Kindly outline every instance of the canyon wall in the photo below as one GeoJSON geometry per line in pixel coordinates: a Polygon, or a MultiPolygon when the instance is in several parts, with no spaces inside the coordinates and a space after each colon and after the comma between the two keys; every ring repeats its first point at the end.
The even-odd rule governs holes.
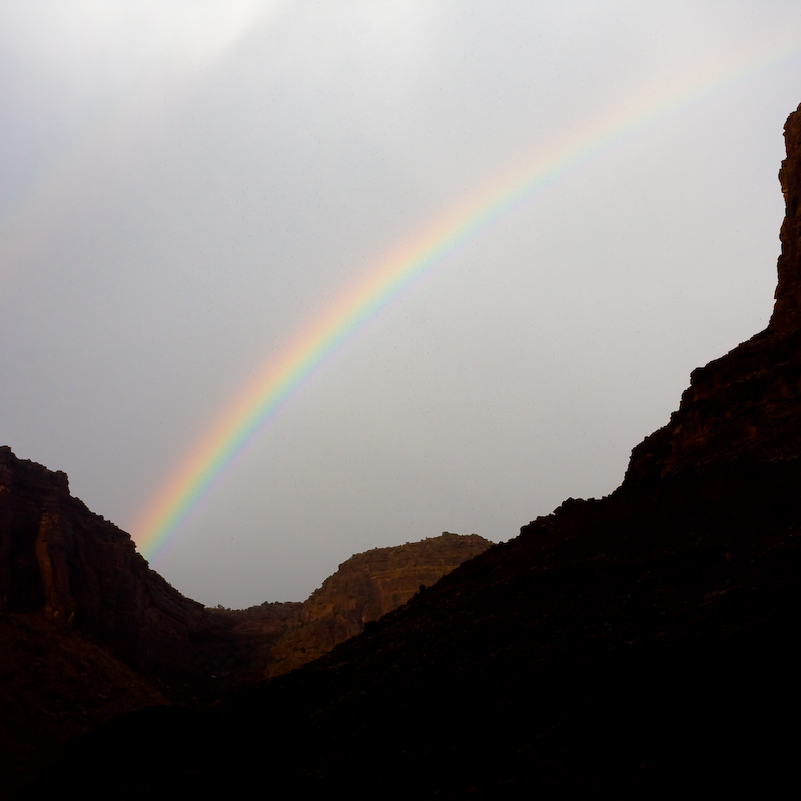
{"type": "Polygon", "coordinates": [[[184,597],[149,567],[136,551],[130,536],[105,519],[89,511],[82,502],[70,495],[66,473],[51,471],[34,462],[18,459],[7,446],[0,449],[0,610],[12,613],[41,612],[57,626],[69,627],[165,688],[183,683],[185,676],[194,673],[190,628],[204,606],[184,597]]]}

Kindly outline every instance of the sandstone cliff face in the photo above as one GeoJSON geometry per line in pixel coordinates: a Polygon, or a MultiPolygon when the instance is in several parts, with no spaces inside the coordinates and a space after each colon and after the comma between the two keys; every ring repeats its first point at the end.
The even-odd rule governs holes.
{"type": "Polygon", "coordinates": [[[692,372],[690,386],[683,395],[680,406],[667,425],[648,437],[634,449],[624,484],[651,482],[667,476],[699,472],[715,465],[769,463],[796,458],[801,452],[801,427],[797,424],[801,395],[801,203],[801,108],[798,110],[789,116],[785,128],[787,155],[779,174],[786,205],[786,216],[780,232],[782,249],[778,262],[778,280],[774,312],[766,329],[724,356],[692,372]]]}
{"type": "Polygon", "coordinates": [[[271,647],[267,661],[266,676],[275,676],[296,668],[331,650],[337,645],[361,633],[367,623],[375,621],[409,601],[421,588],[430,586],[464,562],[485,551],[492,543],[477,535],[464,536],[443,532],[442,536],[394,547],[374,549],[351,557],[304,602],[289,628],[271,647]]]}
{"type": "Polygon", "coordinates": [[[350,557],[305,602],[267,603],[242,610],[206,609],[195,621],[191,636],[203,674],[208,677],[205,688],[220,691],[286,673],[314,660],[365,630],[366,625],[401,606],[421,591],[422,586],[429,587],[463,563],[488,549],[493,543],[477,535],[465,536],[444,532],[441,536],[394,547],[378,548],[350,557]]]}
{"type": "Polygon", "coordinates": [[[204,607],[180,594],[146,565],[127,534],[91,511],[70,495],[66,473],[52,472],[33,462],[17,459],[7,446],[0,450],[0,611],[19,613],[43,611],[54,624],[69,627],[144,674],[169,685],[183,682],[183,677],[192,672],[192,648],[188,637],[191,623],[204,607]]]}

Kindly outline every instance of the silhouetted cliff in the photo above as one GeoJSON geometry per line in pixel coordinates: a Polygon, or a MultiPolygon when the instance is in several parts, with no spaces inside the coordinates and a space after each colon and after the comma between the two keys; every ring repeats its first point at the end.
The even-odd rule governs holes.
{"type": "Polygon", "coordinates": [[[0,798],[30,777],[42,760],[53,759],[66,741],[121,713],[178,700],[202,698],[308,662],[364,628],[365,624],[406,602],[424,584],[431,584],[462,562],[490,546],[486,539],[450,534],[394,548],[377,549],[351,558],[307,602],[267,603],[245,610],[207,609],[177,592],[138,555],[129,536],[70,496],[67,475],[16,457],[7,446],[0,449],[0,718],[0,798]]]}
{"type": "Polygon", "coordinates": [[[645,439],[633,452],[625,483],[642,482],[682,473],[695,473],[711,465],[768,463],[795,458],[801,453],[801,431],[798,401],[801,390],[801,217],[801,114],[794,112],[785,125],[787,156],[778,175],[787,208],[780,234],[782,248],[778,263],[778,279],[774,312],[766,329],[724,356],[692,372],[690,386],[683,395],[680,406],[667,425],[645,439]]]}
{"type": "Polygon", "coordinates": [[[0,451],[0,610],[11,612],[41,611],[56,624],[70,627],[147,676],[168,686],[183,682],[184,675],[192,673],[192,650],[188,634],[193,619],[204,607],[184,597],[149,567],[135,549],[130,537],[107,520],[89,511],[82,502],[70,495],[66,473],[50,471],[34,462],[18,459],[5,445],[0,451]]]}
{"type": "Polygon", "coordinates": [[[129,536],[70,496],[67,475],[15,457],[8,447],[0,447],[0,778],[0,796],[30,776],[43,759],[53,758],[65,741],[125,711],[168,702],[164,692],[181,694],[196,669],[189,637],[190,622],[203,607],[183,597],[154,572],[136,552],[129,536]]]}

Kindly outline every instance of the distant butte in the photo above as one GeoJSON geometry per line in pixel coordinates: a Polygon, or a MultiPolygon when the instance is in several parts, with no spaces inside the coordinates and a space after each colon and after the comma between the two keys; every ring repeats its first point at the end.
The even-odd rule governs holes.
{"type": "Polygon", "coordinates": [[[477,535],[465,536],[444,532],[438,537],[394,547],[374,549],[351,557],[303,603],[292,626],[270,651],[266,669],[266,676],[279,675],[309,662],[363,631],[367,623],[373,622],[406,603],[419,592],[434,584],[461,564],[488,549],[493,543],[477,535]]]}
{"type": "Polygon", "coordinates": [[[267,603],[242,610],[210,608],[196,619],[191,636],[205,674],[218,677],[212,686],[216,689],[226,689],[282,674],[308,663],[362,632],[366,626],[406,603],[413,597],[467,560],[487,550],[493,543],[475,534],[467,536],[444,532],[440,536],[393,547],[376,548],[350,557],[304,602],[267,603]]]}

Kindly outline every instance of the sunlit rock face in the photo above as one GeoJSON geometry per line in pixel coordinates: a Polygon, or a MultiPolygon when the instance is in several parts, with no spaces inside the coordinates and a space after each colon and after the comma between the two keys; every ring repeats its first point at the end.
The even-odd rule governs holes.
{"type": "Polygon", "coordinates": [[[289,672],[316,659],[345,641],[363,632],[366,626],[400,607],[463,563],[487,550],[493,543],[477,535],[464,536],[445,532],[440,536],[398,546],[373,549],[350,557],[305,602],[267,603],[242,610],[208,609],[198,617],[191,635],[204,673],[214,679],[199,689],[225,690],[289,672]]]}
{"type": "Polygon", "coordinates": [[[768,327],[724,356],[693,372],[690,386],[683,395],[680,406],[667,425],[648,437],[634,449],[626,477],[626,485],[673,475],[701,471],[710,466],[728,463],[767,463],[795,458],[801,454],[801,428],[798,423],[801,406],[801,198],[801,107],[788,118],[785,128],[787,156],[782,165],[779,176],[786,203],[786,216],[781,229],[781,254],[779,258],[775,308],[768,327]]]}
{"type": "Polygon", "coordinates": [[[444,532],[441,536],[399,546],[374,549],[351,557],[304,602],[292,626],[275,645],[270,653],[265,675],[272,676],[284,673],[310,661],[331,650],[340,643],[362,632],[366,624],[403,605],[424,587],[429,587],[464,562],[485,551],[492,543],[476,534],[465,536],[444,532]]]}

